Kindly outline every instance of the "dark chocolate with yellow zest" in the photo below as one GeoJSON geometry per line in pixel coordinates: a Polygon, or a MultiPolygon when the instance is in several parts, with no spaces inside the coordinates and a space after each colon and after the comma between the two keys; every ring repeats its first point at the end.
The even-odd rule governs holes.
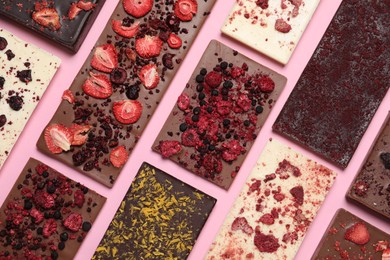
{"type": "Polygon", "coordinates": [[[216,200],[147,163],[143,163],[128,192],[121,204],[114,218],[95,252],[93,259],[186,259],[192,249],[195,242],[216,202],[216,200]]]}

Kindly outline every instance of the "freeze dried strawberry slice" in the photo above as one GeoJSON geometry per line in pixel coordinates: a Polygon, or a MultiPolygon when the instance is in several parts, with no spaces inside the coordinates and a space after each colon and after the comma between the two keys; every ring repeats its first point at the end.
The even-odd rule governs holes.
{"type": "Polygon", "coordinates": [[[88,137],[87,135],[88,131],[93,127],[89,125],[84,125],[72,124],[72,127],[71,125],[70,130],[73,136],[73,140],[71,144],[71,145],[75,145],[77,146],[82,145],[85,143],[86,143],[88,137]]]}
{"type": "Polygon", "coordinates": [[[198,5],[196,0],[177,0],[175,3],[174,8],[174,12],[177,17],[182,21],[191,21],[194,15],[197,13],[197,9],[198,5]]]}
{"type": "Polygon", "coordinates": [[[77,3],[77,7],[85,11],[89,11],[93,9],[96,5],[97,4],[94,4],[91,2],[78,1],[77,3]]]}
{"type": "Polygon", "coordinates": [[[158,85],[160,78],[160,77],[157,71],[157,66],[154,64],[150,64],[143,66],[138,75],[141,81],[147,90],[148,89],[154,89],[158,85]]]}
{"type": "Polygon", "coordinates": [[[43,9],[48,7],[48,2],[44,1],[40,2],[35,2],[34,6],[34,10],[37,11],[39,11],[43,9]]]}
{"type": "Polygon", "coordinates": [[[118,34],[123,37],[130,38],[134,37],[138,32],[140,23],[141,22],[137,21],[130,26],[124,26],[121,20],[112,20],[112,27],[114,31],[118,34]]]}
{"type": "Polygon", "coordinates": [[[390,260],[390,248],[386,249],[382,252],[382,260],[390,260]]]}
{"type": "Polygon", "coordinates": [[[32,14],[32,16],[33,20],[40,25],[55,31],[59,30],[61,28],[60,19],[58,12],[53,8],[44,8],[32,14]]]}
{"type": "Polygon", "coordinates": [[[162,49],[163,41],[157,36],[152,36],[146,35],[142,38],[137,39],[135,44],[136,50],[137,53],[143,58],[150,58],[155,57],[159,55],[162,49]]]}
{"type": "Polygon", "coordinates": [[[75,100],[75,98],[72,92],[73,91],[70,91],[69,89],[64,91],[62,96],[62,100],[66,100],[67,101],[71,104],[74,104],[75,100]]]}
{"type": "Polygon", "coordinates": [[[83,91],[88,95],[95,98],[102,99],[107,98],[111,96],[113,91],[111,83],[107,75],[103,74],[94,73],[90,72],[90,77],[87,79],[82,87],[83,91]]]}
{"type": "Polygon", "coordinates": [[[110,156],[110,161],[113,166],[117,168],[119,168],[123,166],[127,161],[129,156],[129,154],[126,149],[125,146],[118,146],[111,151],[110,156]]]}
{"type": "Polygon", "coordinates": [[[82,11],[82,9],[78,7],[77,3],[72,3],[68,12],[68,17],[71,21],[72,20],[82,11]]]}
{"type": "Polygon", "coordinates": [[[73,141],[73,135],[69,129],[63,125],[61,124],[52,124],[45,129],[44,138],[47,146],[50,151],[55,154],[61,153],[62,151],[66,151],[70,150],[70,147],[73,141]]]}
{"type": "Polygon", "coordinates": [[[137,18],[139,18],[147,14],[152,9],[153,5],[153,0],[123,0],[123,5],[126,12],[131,15],[137,18]]]}
{"type": "Polygon", "coordinates": [[[169,36],[168,40],[168,44],[170,48],[175,49],[177,49],[181,47],[182,46],[182,42],[181,38],[177,35],[173,33],[172,32],[169,36]]]}
{"type": "Polygon", "coordinates": [[[82,216],[78,213],[72,213],[63,221],[63,225],[69,230],[75,232],[79,231],[82,225],[83,220],[82,216]]]}
{"type": "Polygon", "coordinates": [[[164,158],[167,158],[178,153],[182,150],[182,146],[181,146],[180,142],[176,141],[171,141],[167,140],[165,141],[160,141],[158,147],[161,153],[164,158]]]}
{"type": "Polygon", "coordinates": [[[370,235],[364,223],[360,222],[359,222],[348,228],[344,236],[345,239],[350,241],[354,243],[359,245],[363,245],[367,243],[370,239],[370,235]]]}
{"type": "Polygon", "coordinates": [[[91,61],[91,65],[93,68],[102,72],[110,73],[114,68],[118,67],[118,59],[116,50],[114,45],[110,44],[103,44],[105,45],[97,46],[96,48],[93,56],[91,61]]]}
{"type": "Polygon", "coordinates": [[[139,101],[135,100],[122,100],[124,101],[119,101],[114,103],[113,108],[113,112],[116,119],[118,121],[123,124],[130,124],[134,123],[138,121],[141,115],[143,110],[142,105],[139,101]]]}

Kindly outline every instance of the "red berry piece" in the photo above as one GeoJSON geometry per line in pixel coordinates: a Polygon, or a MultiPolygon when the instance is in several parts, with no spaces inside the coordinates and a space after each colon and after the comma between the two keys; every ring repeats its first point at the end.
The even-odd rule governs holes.
{"type": "Polygon", "coordinates": [[[69,90],[66,90],[64,91],[62,96],[62,100],[65,100],[71,104],[74,104],[75,100],[75,98],[71,90],[67,89],[69,90]]]}
{"type": "Polygon", "coordinates": [[[113,112],[116,119],[118,121],[123,124],[132,124],[138,121],[141,116],[143,110],[142,105],[139,101],[135,100],[122,100],[124,101],[119,101],[114,103],[113,108],[113,112]]]}
{"type": "Polygon", "coordinates": [[[187,110],[190,104],[190,100],[189,96],[185,93],[183,93],[178,97],[177,104],[178,108],[183,111],[187,110]]]}
{"type": "Polygon", "coordinates": [[[61,28],[60,19],[58,12],[53,8],[44,8],[40,10],[33,13],[32,16],[33,20],[40,25],[55,31],[59,30],[61,28]]]}
{"type": "Polygon", "coordinates": [[[210,154],[209,154],[205,156],[203,160],[203,165],[206,170],[212,173],[221,173],[222,169],[222,164],[221,160],[217,158],[210,154]]]}
{"type": "Polygon", "coordinates": [[[287,33],[292,29],[291,25],[290,25],[285,21],[281,18],[280,18],[276,20],[275,25],[275,30],[276,30],[282,33],[287,33]]]}
{"type": "Polygon", "coordinates": [[[268,4],[268,0],[257,0],[256,3],[256,5],[263,9],[267,9],[269,5],[268,4]]]}
{"type": "Polygon", "coordinates": [[[181,137],[182,144],[185,146],[192,147],[197,147],[200,143],[201,145],[201,141],[198,134],[195,129],[189,129],[184,132],[183,133],[181,137]]]}
{"type": "Polygon", "coordinates": [[[304,199],[304,191],[302,186],[297,186],[293,188],[290,191],[290,192],[294,198],[296,203],[299,205],[303,205],[304,199]]]}
{"type": "Polygon", "coordinates": [[[246,149],[245,148],[241,146],[240,142],[237,140],[232,140],[230,141],[222,144],[222,147],[225,149],[222,154],[222,157],[225,161],[230,162],[236,160],[241,153],[246,151],[246,149]]]}
{"type": "Polygon", "coordinates": [[[92,3],[92,2],[80,0],[80,1],[77,2],[77,7],[85,11],[89,11],[93,9],[93,8],[97,5],[92,3]]]}
{"type": "Polygon", "coordinates": [[[242,93],[240,93],[236,102],[236,103],[242,110],[246,112],[247,111],[252,107],[251,102],[251,101],[246,94],[242,93]]]}
{"type": "Polygon", "coordinates": [[[68,128],[61,124],[53,124],[48,126],[45,130],[44,134],[44,138],[47,146],[50,151],[51,152],[55,154],[61,153],[62,151],[66,151],[70,150],[71,145],[73,141],[73,134],[68,128]]]}
{"type": "Polygon", "coordinates": [[[68,16],[69,20],[71,20],[75,19],[75,18],[82,10],[82,9],[78,7],[77,3],[72,3],[70,7],[68,12],[68,16]]]}
{"type": "Polygon", "coordinates": [[[263,223],[263,224],[270,225],[274,224],[274,218],[272,214],[268,213],[260,217],[259,221],[263,223]]]}
{"type": "Polygon", "coordinates": [[[121,167],[127,162],[129,155],[128,151],[126,150],[125,146],[118,146],[111,151],[110,156],[110,161],[113,166],[117,168],[119,168],[121,167]]]}
{"type": "Polygon", "coordinates": [[[146,35],[142,38],[137,39],[135,43],[136,50],[137,54],[143,58],[150,58],[159,56],[160,53],[162,49],[163,41],[157,36],[152,36],[146,35]]]}
{"type": "Polygon", "coordinates": [[[254,82],[260,90],[261,91],[266,93],[270,93],[274,90],[275,86],[275,82],[268,76],[264,76],[264,75],[259,77],[255,79],[254,78],[254,82]]]}
{"type": "Polygon", "coordinates": [[[125,26],[121,20],[112,20],[112,27],[114,31],[115,32],[121,36],[127,38],[131,38],[133,37],[138,33],[139,29],[140,22],[138,21],[137,21],[130,26],[125,26]]]}
{"type": "Polygon", "coordinates": [[[78,213],[71,213],[65,220],[64,218],[63,224],[67,229],[71,231],[76,232],[80,230],[83,222],[83,220],[82,216],[78,213]]]}
{"type": "Polygon", "coordinates": [[[123,0],[123,6],[126,12],[131,15],[137,18],[143,17],[145,15],[149,12],[150,12],[153,6],[153,0],[123,0]]]}
{"type": "Polygon", "coordinates": [[[39,207],[43,208],[44,209],[48,209],[52,208],[55,204],[55,200],[54,197],[45,191],[42,191],[38,190],[34,195],[33,199],[34,199],[35,204],[39,207]]]}
{"type": "Polygon", "coordinates": [[[53,219],[47,219],[43,226],[43,236],[47,238],[51,236],[51,235],[57,231],[57,224],[55,220],[53,219]]]}
{"type": "Polygon", "coordinates": [[[149,65],[145,65],[140,71],[138,75],[142,83],[145,87],[147,89],[154,89],[158,85],[160,78],[160,77],[157,71],[157,66],[154,64],[147,64],[149,65]]]}
{"type": "Polygon", "coordinates": [[[208,86],[212,87],[213,88],[217,88],[222,82],[222,75],[219,73],[215,71],[211,71],[206,75],[205,80],[208,86]]]}
{"type": "Polygon", "coordinates": [[[83,207],[85,201],[85,197],[83,191],[79,190],[77,190],[74,194],[74,204],[80,208],[82,208],[82,205],[83,207]]]}
{"type": "Polygon", "coordinates": [[[91,61],[91,65],[93,68],[102,72],[110,73],[114,68],[118,67],[118,59],[116,50],[114,45],[110,44],[106,44],[102,45],[95,48],[95,51],[91,61]]]}
{"type": "Polygon", "coordinates": [[[390,260],[390,248],[388,248],[386,249],[382,252],[382,260],[390,260]]]}
{"type": "Polygon", "coordinates": [[[87,79],[82,87],[83,91],[88,95],[95,98],[102,99],[107,98],[111,96],[113,91],[111,83],[108,77],[104,74],[94,73],[90,72],[90,77],[87,79]]]}
{"type": "Polygon", "coordinates": [[[357,181],[354,185],[353,187],[355,194],[361,197],[365,196],[366,195],[369,188],[369,186],[366,182],[362,181],[357,181]]]}
{"type": "Polygon", "coordinates": [[[245,217],[237,217],[233,222],[231,226],[231,230],[234,231],[241,230],[246,234],[251,235],[253,232],[253,228],[250,226],[245,217]]]}
{"type": "Polygon", "coordinates": [[[352,226],[346,230],[346,232],[344,236],[345,239],[359,245],[363,245],[367,243],[370,239],[370,235],[367,229],[367,228],[363,222],[359,222],[357,223],[356,223],[352,226]]]}
{"type": "Polygon", "coordinates": [[[254,242],[255,246],[259,249],[260,252],[264,252],[271,253],[277,251],[277,250],[280,246],[278,242],[278,239],[276,238],[272,235],[266,235],[260,232],[256,231],[255,237],[254,238],[254,242]]]}
{"type": "Polygon", "coordinates": [[[173,33],[172,32],[169,36],[168,40],[168,44],[170,48],[174,49],[178,49],[182,46],[182,42],[181,38],[177,35],[173,33]]]}
{"type": "Polygon", "coordinates": [[[174,8],[174,12],[177,17],[182,21],[191,21],[194,15],[196,15],[198,5],[196,0],[177,0],[175,3],[174,8]]]}
{"type": "Polygon", "coordinates": [[[170,141],[166,140],[168,141],[160,141],[158,147],[161,153],[164,158],[168,158],[172,156],[173,155],[178,154],[182,149],[182,148],[181,144],[177,141],[170,141]]]}
{"type": "Polygon", "coordinates": [[[36,225],[37,224],[41,223],[44,219],[44,214],[35,208],[34,208],[30,210],[30,215],[33,219],[33,221],[36,225]]]}
{"type": "Polygon", "coordinates": [[[87,134],[92,127],[93,126],[88,125],[84,125],[72,124],[72,125],[69,129],[73,136],[73,140],[71,144],[72,145],[74,145],[79,146],[84,144],[85,143],[86,143],[88,137],[87,134]]]}

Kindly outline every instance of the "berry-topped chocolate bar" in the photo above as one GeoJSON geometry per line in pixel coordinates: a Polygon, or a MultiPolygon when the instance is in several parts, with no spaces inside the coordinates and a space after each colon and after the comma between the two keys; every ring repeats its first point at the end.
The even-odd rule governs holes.
{"type": "Polygon", "coordinates": [[[8,0],[0,0],[0,15],[7,17],[23,26],[28,28],[54,41],[58,44],[74,52],[78,51],[94,21],[103,5],[106,0],[26,0],[22,1],[8,0]]]}
{"type": "Polygon", "coordinates": [[[273,127],[275,131],[286,136],[344,168],[347,166],[370,122],[390,86],[390,74],[388,70],[390,63],[390,50],[389,46],[390,38],[389,30],[390,26],[390,5],[388,1],[366,1],[344,0],[338,10],[302,74],[273,127]]]}
{"type": "Polygon", "coordinates": [[[202,24],[212,8],[214,1],[196,0],[155,1],[151,0],[140,1],[124,0],[119,3],[86,61],[69,89],[64,92],[62,101],[54,116],[43,132],[38,142],[38,148],[47,154],[66,163],[107,186],[111,187],[121,170],[173,77],[202,24]]]}
{"type": "Polygon", "coordinates": [[[164,157],[173,160],[185,168],[225,189],[229,188],[252,145],[276,101],[286,82],[286,78],[244,56],[219,42],[213,40],[209,45],[184,89],[154,144],[153,149],[164,157]]]}
{"type": "Polygon", "coordinates": [[[44,164],[34,159],[30,159],[23,170],[0,209],[0,259],[4,260],[17,259],[73,259],[86,236],[91,229],[96,218],[106,199],[95,192],[80,184],[73,181],[44,164]]]}

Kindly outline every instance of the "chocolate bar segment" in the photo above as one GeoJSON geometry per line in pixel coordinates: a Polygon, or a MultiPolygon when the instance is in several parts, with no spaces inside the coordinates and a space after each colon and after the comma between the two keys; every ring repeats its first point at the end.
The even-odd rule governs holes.
{"type": "Polygon", "coordinates": [[[94,222],[106,199],[95,192],[80,184],[73,181],[44,164],[34,159],[30,159],[23,170],[0,209],[0,259],[73,259],[86,236],[92,227],[94,222]]]}
{"type": "Polygon", "coordinates": [[[61,104],[38,141],[38,148],[45,153],[75,168],[105,185],[111,187],[117,177],[163,95],[215,1],[205,0],[190,1],[192,7],[188,10],[188,1],[142,1],[142,8],[132,6],[140,2],[127,0],[120,1],[91,53],[73,82],[69,90],[65,91],[61,104]]]}
{"type": "Polygon", "coordinates": [[[351,0],[344,0],[338,10],[280,114],[272,128],[277,132],[288,137],[302,145],[344,168],[347,166],[378,107],[385,95],[390,85],[390,75],[387,69],[390,65],[390,49],[386,47],[390,40],[389,28],[390,24],[389,16],[390,12],[390,6],[388,1],[378,2],[374,1],[358,2],[351,0]]]}
{"type": "Polygon", "coordinates": [[[388,119],[370,152],[361,170],[357,175],[352,183],[346,197],[353,201],[365,206],[382,215],[390,220],[390,120],[388,119]]]}
{"type": "Polygon", "coordinates": [[[382,231],[344,209],[339,209],[333,219],[324,235],[311,259],[316,259],[320,260],[324,259],[388,259],[390,255],[390,235],[382,231]]]}
{"type": "Polygon", "coordinates": [[[177,102],[154,144],[153,149],[164,157],[173,160],[185,168],[225,189],[229,188],[246,156],[282,90],[286,82],[286,78],[279,74],[257,63],[217,41],[213,40],[209,45],[188,82],[183,92],[178,98],[177,102]]]}
{"type": "Polygon", "coordinates": [[[93,259],[112,259],[118,257],[125,259],[186,259],[191,251],[194,244],[216,202],[215,199],[182,182],[145,162],[141,167],[121,205],[96,251],[93,259]]]}
{"type": "Polygon", "coordinates": [[[293,259],[318,211],[334,181],[336,173],[282,144],[273,139],[268,142],[227,217],[209,251],[205,259],[211,260],[230,259],[293,259]]]}
{"type": "Polygon", "coordinates": [[[50,39],[60,45],[74,52],[78,51],[94,21],[106,0],[56,0],[52,1],[38,0],[33,1],[31,0],[20,1],[8,0],[0,0],[0,15],[4,16],[50,39]]]}

